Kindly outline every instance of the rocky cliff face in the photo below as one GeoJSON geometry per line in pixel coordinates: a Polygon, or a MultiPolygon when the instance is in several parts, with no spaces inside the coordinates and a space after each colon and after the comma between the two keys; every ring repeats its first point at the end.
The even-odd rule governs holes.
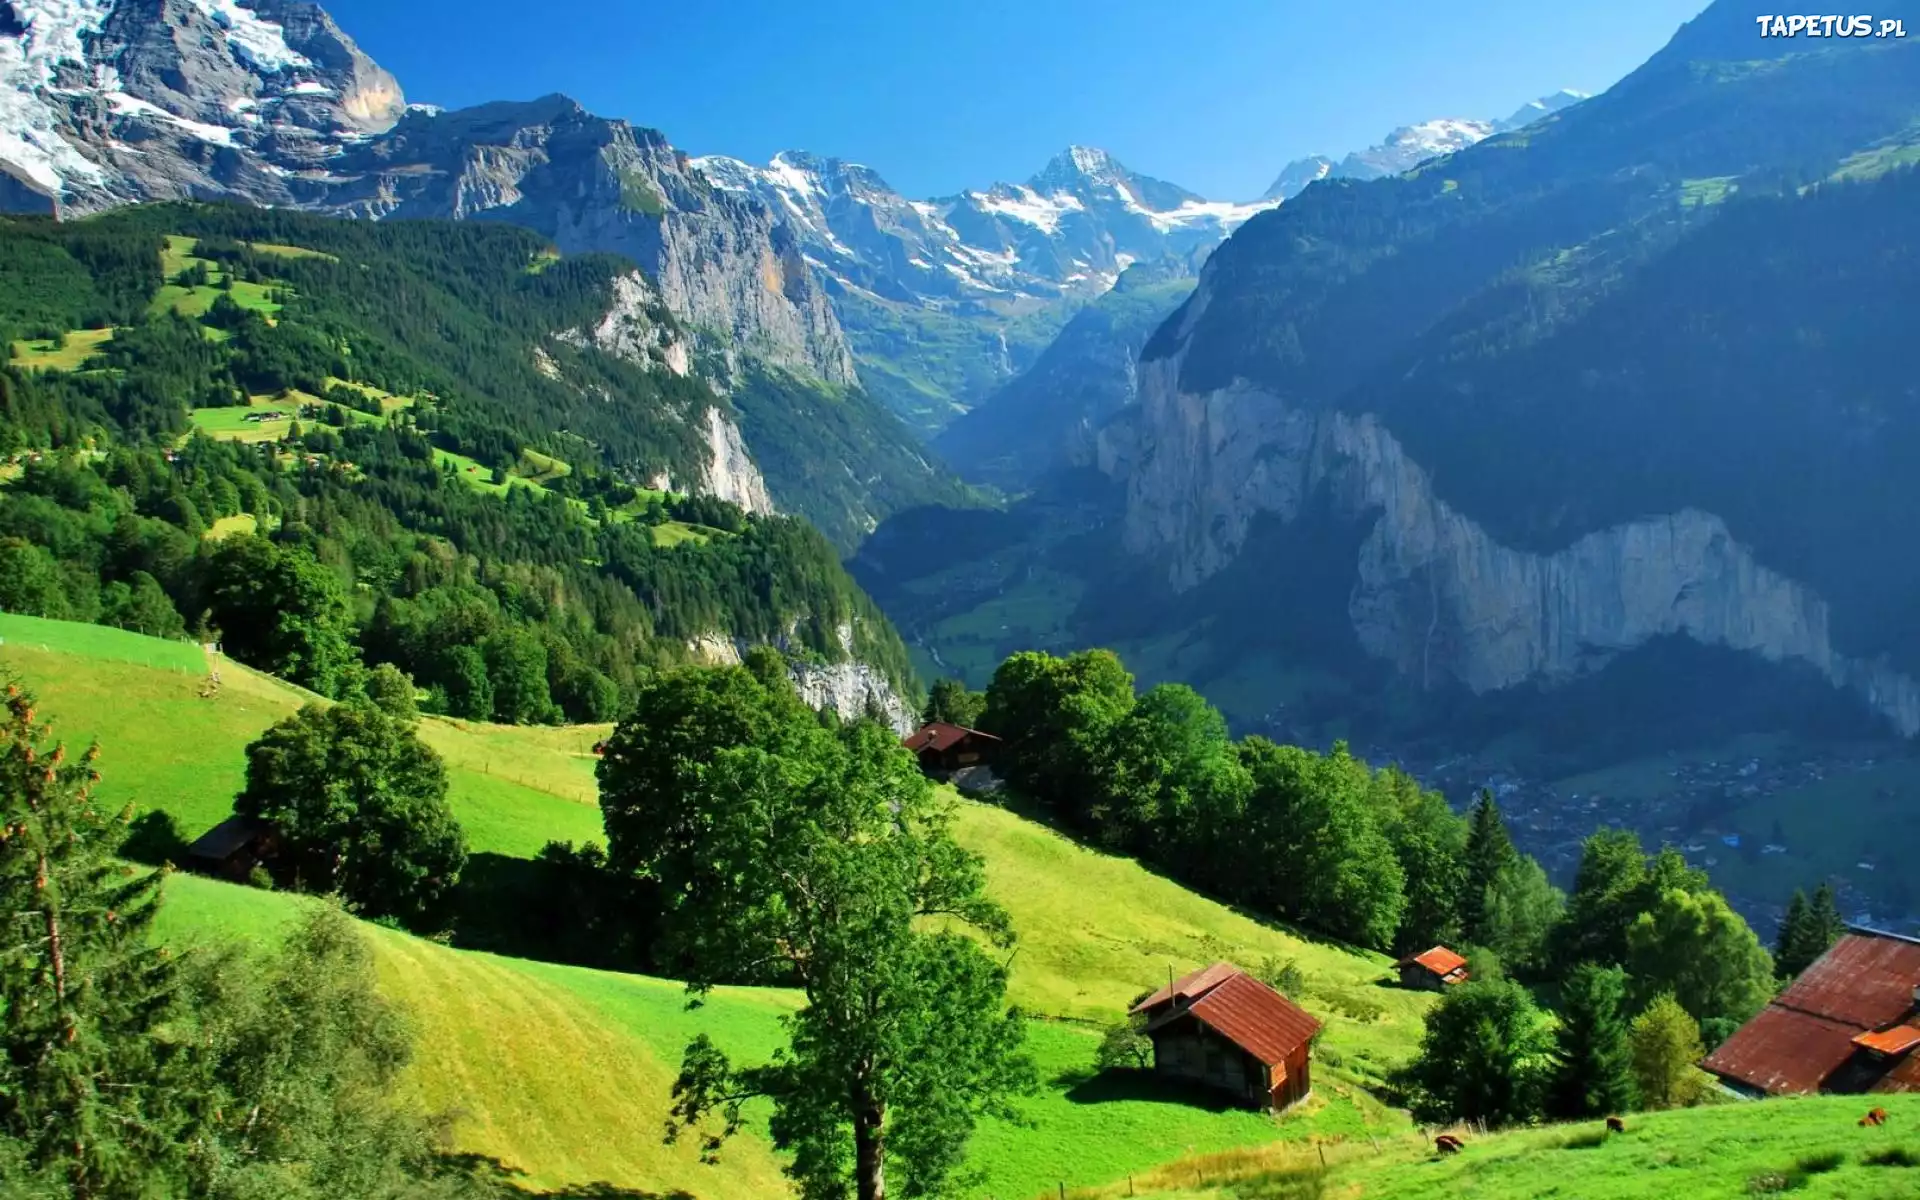
{"type": "MultiPolygon", "coordinates": [[[[789,677],[802,701],[817,711],[832,711],[847,721],[874,712],[884,713],[888,724],[903,736],[918,726],[918,716],[883,673],[850,657],[845,661],[827,664],[796,662],[789,666],[789,677]]],[[[715,665],[738,665],[754,643],[721,635],[710,635],[693,640],[689,648],[698,660],[715,665]]],[[[845,652],[851,656],[854,637],[852,626],[842,625],[837,632],[845,652]]],[[[784,651],[787,645],[784,638],[775,644],[784,651]]]]}
{"type": "MultiPolygon", "coordinates": [[[[638,365],[686,376],[691,369],[691,352],[678,327],[663,311],[663,299],[645,276],[636,272],[615,279],[611,308],[594,328],[562,335],[569,340],[589,343],[638,365]]],[[[769,515],[776,512],[766,482],[748,450],[736,421],[718,406],[708,406],[702,413],[685,417],[701,423],[707,453],[697,477],[677,480],[668,472],[647,481],[654,489],[710,495],[733,503],[750,513],[769,515]]]]}
{"type": "Polygon", "coordinates": [[[608,251],[630,256],[656,278],[668,305],[735,365],[743,353],[838,384],[855,380],[852,357],[828,299],[808,268],[797,240],[752,198],[716,190],[659,133],[592,116],[563,96],[449,112],[406,104],[398,82],[360,51],[318,5],[297,0],[12,0],[0,25],[0,208],[79,214],[142,200],[223,198],[361,217],[502,218],[540,230],[567,252],[608,251]]]}
{"type": "MultiPolygon", "coordinates": [[[[1100,438],[1100,466],[1128,483],[1127,546],[1164,561],[1175,587],[1192,588],[1234,561],[1261,513],[1295,522],[1314,499],[1330,499],[1336,514],[1372,521],[1356,561],[1348,615],[1362,648],[1425,688],[1452,681],[1480,694],[1529,681],[1567,681],[1656,638],[1672,635],[1812,667],[1837,687],[1849,689],[1906,736],[1920,732],[1920,684],[1884,663],[1853,660],[1834,649],[1828,606],[1813,590],[1764,566],[1712,514],[1688,509],[1621,524],[1587,535],[1553,554],[1532,554],[1502,545],[1438,497],[1429,477],[1378,420],[1299,406],[1246,383],[1198,394],[1181,391],[1177,355],[1143,364],[1140,406],[1100,438]]],[[[1204,286],[1188,316],[1205,309],[1204,286]]]]}

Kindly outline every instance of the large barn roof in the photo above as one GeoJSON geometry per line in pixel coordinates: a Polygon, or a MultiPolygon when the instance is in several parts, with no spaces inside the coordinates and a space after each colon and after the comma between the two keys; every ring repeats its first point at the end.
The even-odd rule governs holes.
{"type": "Polygon", "coordinates": [[[272,824],[259,818],[236,815],[226,819],[202,835],[189,847],[188,852],[192,857],[213,861],[223,861],[244,847],[261,834],[274,831],[272,824]]]}
{"type": "Polygon", "coordinates": [[[1713,1073],[1773,1095],[1814,1093],[1860,1049],[1877,1050],[1892,1046],[1881,1034],[1906,1019],[1915,1007],[1916,986],[1920,986],[1920,942],[1869,930],[1856,930],[1845,935],[1786,990],[1703,1061],[1703,1067],[1713,1073]]]}
{"type": "Polygon", "coordinates": [[[1240,971],[1215,984],[1191,1004],[1166,1011],[1149,1026],[1149,1031],[1186,1019],[1197,1019],[1270,1067],[1281,1065],[1312,1038],[1321,1026],[1319,1021],[1265,984],[1240,971]]]}
{"type": "Polygon", "coordinates": [[[941,753],[968,737],[995,742],[1001,740],[994,735],[945,722],[930,722],[906,738],[903,743],[906,748],[916,753],[929,749],[941,753]]]}
{"type": "Polygon", "coordinates": [[[1220,961],[1194,971],[1157,990],[1132,1007],[1131,1012],[1142,1013],[1160,1006],[1171,1000],[1191,1000],[1205,993],[1234,975],[1244,974],[1243,970],[1230,962],[1220,961]]]}

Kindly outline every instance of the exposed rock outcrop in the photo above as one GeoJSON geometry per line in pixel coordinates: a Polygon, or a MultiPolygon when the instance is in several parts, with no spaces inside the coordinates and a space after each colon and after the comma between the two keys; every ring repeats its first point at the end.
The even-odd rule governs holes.
{"type": "Polygon", "coordinates": [[[1850,689],[1904,734],[1920,733],[1920,684],[1883,663],[1852,660],[1834,649],[1828,606],[1813,590],[1766,567],[1711,513],[1689,510],[1633,521],[1589,534],[1554,554],[1532,554],[1504,546],[1437,496],[1429,478],[1378,420],[1302,408],[1244,383],[1199,395],[1181,392],[1179,355],[1143,364],[1140,406],[1101,437],[1101,467],[1128,480],[1127,546],[1165,560],[1175,587],[1193,587],[1237,558],[1258,515],[1299,520],[1311,499],[1326,497],[1342,516],[1373,518],[1357,558],[1348,614],[1363,649],[1425,687],[1451,681],[1478,692],[1575,677],[1653,639],[1671,635],[1811,666],[1837,687],[1850,689]]]}
{"type": "MultiPolygon", "coordinates": [[[[918,725],[917,715],[883,673],[864,663],[851,660],[827,664],[796,662],[789,665],[789,676],[800,698],[817,712],[830,710],[851,721],[875,710],[885,713],[889,725],[904,736],[918,725]]],[[[754,643],[715,633],[694,638],[688,645],[696,660],[715,665],[738,665],[754,643]]],[[[841,642],[851,653],[852,631],[849,626],[841,626],[841,642]]]]}
{"type": "MultiPolygon", "coordinates": [[[[643,274],[633,273],[614,280],[612,303],[604,318],[588,332],[570,331],[562,337],[577,344],[588,343],[641,366],[685,376],[691,368],[691,353],[664,309],[662,299],[643,274]]],[[[670,473],[661,473],[648,482],[656,489],[710,495],[733,503],[750,513],[772,516],[776,511],[764,479],[747,448],[734,418],[715,405],[709,407],[697,418],[702,424],[708,452],[697,478],[676,481],[670,473]]]]}

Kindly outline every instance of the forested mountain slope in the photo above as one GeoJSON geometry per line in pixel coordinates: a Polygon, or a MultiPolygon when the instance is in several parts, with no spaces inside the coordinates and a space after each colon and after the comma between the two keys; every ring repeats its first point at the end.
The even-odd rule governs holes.
{"type": "Polygon", "coordinates": [[[891,510],[929,502],[963,503],[967,495],[952,476],[920,453],[912,434],[857,385],[852,357],[832,307],[792,235],[759,201],[712,187],[660,132],[596,116],[563,95],[454,110],[407,104],[398,81],[366,56],[317,4],[284,0],[172,0],[53,4],[23,2],[0,25],[0,125],[0,210],[78,216],[141,201],[214,199],[364,218],[502,221],[533,229],[566,254],[611,253],[630,259],[647,272],[652,302],[677,316],[710,384],[727,391],[750,386],[765,417],[748,423],[748,451],[781,463],[768,471],[773,503],[807,516],[845,550],[891,510]],[[832,469],[807,472],[785,465],[796,448],[800,462],[829,462],[832,469]]]}
{"type": "Polygon", "coordinates": [[[1318,503],[1357,534],[1342,607],[1356,647],[1423,691],[1457,685],[1476,693],[1581,676],[1638,647],[1672,634],[1809,668],[1907,734],[1920,728],[1919,664],[1883,603],[1912,607],[1911,583],[1876,530],[1895,518],[1914,406],[1882,332],[1911,319],[1912,178],[1803,187],[1897,163],[1920,109],[1920,54],[1911,42],[1757,40],[1748,14],[1717,4],[1606,95],[1392,180],[1323,184],[1249,226],[1211,259],[1197,293],[1143,352],[1142,405],[1108,433],[1105,466],[1128,485],[1126,545],[1160,562],[1173,588],[1187,591],[1239,562],[1262,515],[1289,526],[1318,503]]]}
{"type": "Polygon", "coordinates": [[[455,714],[509,720],[604,719],[643,668],[770,641],[787,649],[813,698],[857,714],[872,700],[902,722],[913,678],[891,627],[845,575],[829,542],[799,519],[773,516],[767,488],[741,444],[734,409],[691,368],[686,335],[631,264],[610,256],[559,257],[539,235],[502,224],[360,223],[263,210],[175,206],[129,210],[73,224],[21,218],[1,225],[0,318],[14,357],[0,379],[13,480],[0,495],[7,548],[3,605],[11,611],[103,621],[158,634],[224,634],[232,653],[327,693],[345,685],[355,659],[396,663],[455,714]]]}

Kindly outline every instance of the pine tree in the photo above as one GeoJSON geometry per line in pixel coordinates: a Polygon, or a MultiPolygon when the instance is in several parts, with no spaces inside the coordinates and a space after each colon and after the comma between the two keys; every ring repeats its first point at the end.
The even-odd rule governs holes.
{"type": "Polygon", "coordinates": [[[1795,977],[1812,965],[1846,932],[1846,925],[1839,912],[1832,886],[1823,882],[1809,901],[1803,892],[1796,890],[1779,931],[1776,953],[1776,971],[1781,978],[1795,977]]]}
{"type": "Polygon", "coordinates": [[[1460,920],[1463,938],[1468,944],[1487,945],[1490,933],[1489,906],[1486,890],[1516,858],[1517,854],[1491,791],[1483,788],[1469,817],[1470,827],[1464,855],[1466,885],[1463,889],[1460,905],[1460,920]]]}
{"type": "Polygon", "coordinates": [[[1618,1113],[1634,1107],[1637,1093],[1627,1019],[1625,1014],[1626,982],[1624,973],[1619,967],[1603,967],[1588,963],[1575,967],[1562,986],[1561,1023],[1557,1032],[1557,1062],[1550,1100],[1552,1111],[1561,1118],[1574,1119],[1618,1113]]]}
{"type": "Polygon", "coordinates": [[[1839,911],[1835,894],[1831,885],[1824,882],[1814,892],[1808,911],[1809,944],[1816,948],[1812,958],[1818,958],[1846,933],[1846,924],[1839,911]]]}
{"type": "Polygon", "coordinates": [[[114,855],[131,813],[104,815],[95,797],[97,747],[75,757],[51,740],[52,729],[36,718],[32,696],[8,683],[0,723],[0,970],[0,1155],[70,1196],[81,1197],[185,1194],[188,1145],[198,1131],[186,1048],[161,1036],[175,1010],[176,963],[147,940],[160,889],[159,876],[118,862],[114,855]]]}
{"type": "Polygon", "coordinates": [[[1800,951],[1807,941],[1807,899],[1803,889],[1795,889],[1777,933],[1775,950],[1776,972],[1782,979],[1796,976],[1807,964],[1800,959],[1800,951]]]}

